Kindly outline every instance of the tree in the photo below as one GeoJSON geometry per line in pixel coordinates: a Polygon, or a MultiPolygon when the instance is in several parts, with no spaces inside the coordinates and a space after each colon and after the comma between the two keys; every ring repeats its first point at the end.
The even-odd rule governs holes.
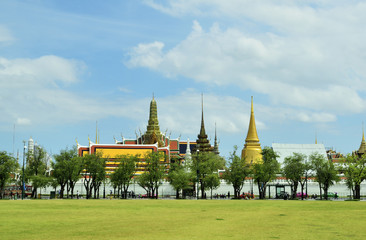
{"type": "Polygon", "coordinates": [[[226,181],[227,183],[232,184],[232,185],[234,189],[234,198],[238,198],[240,197],[240,193],[244,185],[245,180],[248,176],[250,173],[250,169],[249,165],[246,164],[245,159],[242,159],[236,154],[237,150],[237,146],[234,146],[234,150],[230,155],[229,159],[230,161],[228,165],[225,169],[225,171],[223,177],[226,181]]]}
{"type": "Polygon", "coordinates": [[[111,176],[111,181],[114,186],[119,186],[120,189],[123,190],[124,194],[123,193],[123,198],[127,199],[127,193],[131,180],[133,177],[135,173],[135,165],[138,159],[139,155],[121,155],[123,156],[118,156],[116,160],[119,164],[115,171],[111,176]]]}
{"type": "Polygon", "coordinates": [[[45,187],[49,184],[49,180],[47,176],[46,177],[47,163],[47,156],[46,152],[43,148],[39,146],[35,146],[34,151],[29,151],[27,156],[28,162],[26,170],[26,175],[28,180],[29,179],[32,183],[33,188],[31,197],[36,198],[37,196],[37,189],[45,187]]]}
{"type": "Polygon", "coordinates": [[[78,157],[77,155],[76,148],[75,150],[75,155],[71,159],[68,165],[69,166],[68,183],[68,193],[70,189],[71,191],[71,196],[73,199],[74,193],[74,188],[77,181],[79,181],[81,174],[81,173],[83,170],[83,159],[82,157],[78,157]]]}
{"type": "Polygon", "coordinates": [[[178,162],[176,162],[172,164],[171,163],[168,175],[168,180],[173,188],[174,189],[176,190],[176,199],[179,199],[180,191],[183,190],[187,190],[192,188],[192,181],[191,181],[193,177],[191,173],[186,165],[183,165],[178,162]]]}
{"type": "Polygon", "coordinates": [[[5,187],[11,178],[11,174],[13,173],[14,174],[18,168],[20,166],[19,165],[14,157],[11,156],[4,151],[1,151],[0,154],[0,197],[2,198],[4,197],[5,187]]]}
{"type": "Polygon", "coordinates": [[[97,198],[97,192],[101,184],[106,176],[105,167],[106,164],[104,159],[102,158],[101,157],[101,153],[96,153],[94,154],[88,154],[83,156],[83,168],[85,171],[83,176],[84,178],[84,184],[86,191],[86,198],[89,199],[92,197],[92,192],[94,189],[94,198],[97,198]]]}
{"type": "MultiPolygon", "coordinates": [[[[304,170],[304,176],[306,177],[301,178],[300,182],[299,182],[301,186],[301,198],[303,201],[304,197],[304,187],[308,179],[309,170],[311,170],[311,166],[310,162],[305,161],[304,166],[303,164],[304,170]]],[[[307,190],[306,193],[307,195],[307,190]]]]}
{"type": "Polygon", "coordinates": [[[214,173],[207,175],[205,179],[205,183],[207,188],[210,189],[211,194],[210,195],[211,200],[212,198],[212,191],[220,186],[220,179],[218,173],[214,172],[214,173]]]}
{"type": "Polygon", "coordinates": [[[291,185],[292,199],[296,198],[296,194],[298,185],[302,180],[302,178],[305,174],[306,168],[305,162],[306,156],[302,154],[298,153],[293,153],[293,155],[291,156],[286,157],[284,161],[283,173],[287,180],[291,185]]]}
{"type": "Polygon", "coordinates": [[[265,199],[266,195],[266,190],[267,184],[271,181],[276,179],[276,174],[280,172],[280,163],[276,159],[280,156],[274,152],[272,148],[268,147],[264,147],[262,150],[262,163],[255,163],[253,166],[253,177],[255,182],[257,183],[259,192],[259,198],[261,199],[265,199]]]}
{"type": "MultiPolygon", "coordinates": [[[[53,171],[53,176],[57,183],[60,187],[60,194],[59,198],[63,198],[65,186],[66,186],[68,180],[66,170],[67,172],[66,163],[61,153],[60,155],[55,155],[55,162],[52,163],[53,171]]],[[[52,184],[56,185],[55,183],[52,184]]]]}
{"type": "Polygon", "coordinates": [[[154,198],[154,197],[158,198],[158,189],[165,174],[166,169],[165,164],[165,157],[164,153],[160,152],[152,152],[146,155],[145,156],[145,172],[139,176],[138,180],[138,184],[146,190],[149,197],[154,198]]]}
{"type": "Polygon", "coordinates": [[[361,155],[363,156],[359,157],[355,155],[347,155],[345,159],[344,160],[343,166],[341,166],[340,170],[343,171],[346,178],[346,184],[349,189],[352,190],[354,200],[355,199],[360,199],[360,196],[361,184],[366,178],[366,155],[361,155]]]}
{"type": "Polygon", "coordinates": [[[221,157],[214,153],[210,152],[200,152],[198,153],[197,153],[192,156],[192,160],[190,168],[198,181],[200,185],[201,191],[201,197],[205,199],[205,190],[207,186],[207,181],[209,181],[210,180],[208,176],[215,172],[216,172],[220,169],[223,169],[225,165],[225,160],[221,157]]]}
{"type": "Polygon", "coordinates": [[[322,198],[322,194],[321,189],[325,190],[324,191],[324,196],[327,201],[328,197],[328,191],[329,187],[340,180],[339,176],[337,175],[337,171],[332,161],[330,161],[321,155],[317,153],[315,153],[311,155],[310,156],[311,167],[314,172],[314,176],[316,180],[319,184],[321,200],[322,198]]]}
{"type": "Polygon", "coordinates": [[[77,152],[75,147],[70,150],[66,149],[60,151],[60,154],[54,156],[55,162],[52,163],[54,171],[53,172],[53,176],[57,181],[60,186],[60,198],[63,198],[65,186],[67,185],[67,195],[71,189],[71,197],[73,197],[73,190],[76,182],[79,180],[82,169],[82,158],[77,157],[77,152]]]}

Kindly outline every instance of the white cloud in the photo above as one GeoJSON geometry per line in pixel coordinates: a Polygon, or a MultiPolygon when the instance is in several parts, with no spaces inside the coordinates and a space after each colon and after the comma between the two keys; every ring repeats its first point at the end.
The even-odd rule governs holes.
{"type": "Polygon", "coordinates": [[[148,1],[147,4],[161,11],[175,16],[190,15],[199,16],[203,14],[214,16],[218,19],[227,17],[243,22],[253,21],[257,28],[254,32],[238,26],[222,28],[216,23],[206,32],[198,22],[194,21],[191,33],[173,48],[164,49],[164,42],[140,44],[130,52],[129,66],[144,67],[157,71],[168,77],[184,76],[195,81],[218,86],[225,85],[233,85],[245,90],[251,90],[269,96],[273,104],[279,104],[305,112],[311,111],[312,119],[320,119],[314,115],[320,112],[332,113],[331,121],[335,120],[335,115],[364,112],[366,108],[366,101],[363,96],[366,91],[365,47],[366,36],[363,32],[366,17],[361,9],[366,10],[366,4],[356,1],[346,5],[339,1],[335,3],[327,1],[304,3],[300,1],[291,3],[284,1],[279,3],[271,1],[168,1],[164,4],[159,4],[154,1],[148,1]]]}
{"type": "Polygon", "coordinates": [[[90,119],[97,119],[97,116],[110,115],[114,115],[115,110],[113,102],[102,101],[98,101],[98,99],[90,98],[82,94],[77,94],[66,90],[65,85],[73,84],[79,81],[79,76],[85,69],[85,64],[81,62],[62,58],[55,56],[43,56],[36,59],[12,59],[0,58],[0,108],[2,111],[0,122],[5,123],[16,123],[20,125],[30,125],[34,126],[55,125],[60,123],[75,122],[90,119]]]}
{"type": "Polygon", "coordinates": [[[130,93],[133,91],[127,88],[121,87],[120,87],[117,89],[121,92],[126,93],[130,93]]]}
{"type": "Polygon", "coordinates": [[[146,44],[140,44],[136,47],[133,48],[129,55],[130,55],[130,61],[126,63],[130,67],[142,66],[154,69],[158,67],[162,60],[162,50],[164,46],[164,44],[160,42],[152,42],[154,43],[146,44]]]}
{"type": "Polygon", "coordinates": [[[24,118],[18,118],[16,121],[17,124],[20,125],[30,125],[31,123],[30,119],[24,118]]]}
{"type": "Polygon", "coordinates": [[[49,56],[45,56],[35,59],[17,59],[11,60],[4,58],[0,58],[0,74],[2,85],[6,82],[13,86],[16,85],[29,86],[31,87],[41,83],[46,84],[57,85],[57,82],[68,83],[72,83],[77,81],[79,73],[80,73],[84,70],[85,66],[82,62],[64,59],[56,56],[51,55],[49,56]],[[11,82],[8,80],[13,79],[11,82]]]}

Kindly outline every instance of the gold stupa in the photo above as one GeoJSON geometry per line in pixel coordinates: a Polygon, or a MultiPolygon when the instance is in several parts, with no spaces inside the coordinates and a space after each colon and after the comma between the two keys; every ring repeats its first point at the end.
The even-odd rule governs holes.
{"type": "Polygon", "coordinates": [[[253,104],[253,97],[251,97],[251,113],[248,131],[241,157],[242,159],[244,158],[247,163],[250,164],[261,163],[262,161],[261,148],[256,128],[254,113],[253,104]]]}

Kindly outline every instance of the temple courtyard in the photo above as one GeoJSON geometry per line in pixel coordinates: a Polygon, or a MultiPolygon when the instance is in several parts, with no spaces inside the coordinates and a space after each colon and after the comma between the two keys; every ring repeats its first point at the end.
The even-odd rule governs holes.
{"type": "Polygon", "coordinates": [[[314,201],[254,200],[146,200],[75,200],[55,200],[6,200],[0,201],[0,231],[1,239],[201,239],[351,239],[366,239],[366,201],[314,201]]]}

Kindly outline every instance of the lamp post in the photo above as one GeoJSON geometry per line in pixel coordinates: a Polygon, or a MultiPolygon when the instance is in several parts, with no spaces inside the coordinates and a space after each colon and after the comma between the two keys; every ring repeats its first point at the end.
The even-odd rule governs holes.
{"type": "Polygon", "coordinates": [[[308,180],[307,182],[308,179],[307,172],[306,170],[305,176],[306,190],[306,199],[308,196],[308,180]]]}
{"type": "Polygon", "coordinates": [[[199,190],[198,192],[199,184],[199,166],[198,161],[199,149],[197,149],[197,155],[196,162],[197,170],[196,168],[197,174],[197,182],[196,197],[198,201],[199,198],[199,190]]]}
{"type": "Polygon", "coordinates": [[[25,186],[24,177],[24,173],[25,169],[24,171],[25,159],[25,151],[26,147],[25,143],[27,143],[23,140],[24,147],[23,150],[23,159],[22,174],[23,172],[22,177],[22,201],[24,198],[24,194],[25,192],[24,193],[25,188],[24,190],[25,186]]]}

